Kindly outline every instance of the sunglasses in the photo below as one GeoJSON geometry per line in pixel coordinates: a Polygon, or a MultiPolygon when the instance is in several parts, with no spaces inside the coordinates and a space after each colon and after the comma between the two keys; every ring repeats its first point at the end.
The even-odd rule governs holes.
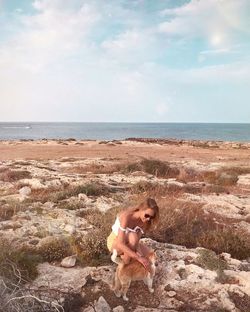
{"type": "Polygon", "coordinates": [[[151,220],[155,218],[155,215],[146,214],[143,216],[147,219],[151,220]]]}

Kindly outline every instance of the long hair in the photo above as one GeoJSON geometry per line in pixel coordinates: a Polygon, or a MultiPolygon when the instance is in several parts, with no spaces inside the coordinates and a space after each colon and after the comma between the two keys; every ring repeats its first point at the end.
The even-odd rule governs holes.
{"type": "Polygon", "coordinates": [[[149,230],[152,226],[154,229],[159,220],[159,208],[156,202],[153,198],[147,198],[146,200],[141,203],[137,206],[129,208],[129,211],[133,212],[147,210],[147,209],[151,209],[153,210],[155,215],[153,219],[152,219],[147,223],[147,227],[146,230],[149,230]]]}

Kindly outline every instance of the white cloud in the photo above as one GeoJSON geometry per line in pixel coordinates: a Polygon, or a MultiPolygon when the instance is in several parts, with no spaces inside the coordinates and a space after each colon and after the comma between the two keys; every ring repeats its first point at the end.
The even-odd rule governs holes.
{"type": "Polygon", "coordinates": [[[159,24],[159,32],[164,33],[168,35],[172,35],[189,38],[201,38],[205,40],[210,44],[218,49],[221,48],[226,48],[230,46],[235,39],[235,31],[249,32],[250,21],[247,12],[250,8],[250,2],[247,0],[207,0],[205,1],[193,0],[188,3],[180,7],[172,9],[163,10],[161,13],[168,20],[159,24]]]}
{"type": "Polygon", "coordinates": [[[17,15],[20,23],[20,30],[11,38],[0,46],[0,53],[1,57],[0,66],[10,69],[17,69],[19,68],[36,72],[51,64],[59,61],[63,58],[78,52],[80,47],[84,47],[88,33],[99,18],[99,13],[92,7],[87,4],[83,4],[78,10],[70,10],[58,8],[57,3],[63,3],[59,1],[42,1],[34,1],[35,9],[39,9],[38,13],[31,15],[17,15]]]}

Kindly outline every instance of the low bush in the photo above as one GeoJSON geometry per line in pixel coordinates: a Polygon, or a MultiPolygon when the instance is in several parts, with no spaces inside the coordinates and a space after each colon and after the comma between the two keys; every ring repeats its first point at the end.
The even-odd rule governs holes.
{"type": "Polygon", "coordinates": [[[38,248],[37,253],[42,257],[44,261],[48,261],[49,262],[61,260],[66,257],[72,254],[73,250],[72,251],[71,241],[69,238],[65,237],[46,237],[43,242],[40,242],[40,246],[38,248]]]}
{"type": "Polygon", "coordinates": [[[245,259],[250,257],[250,241],[247,235],[231,229],[231,221],[218,215],[205,212],[202,207],[204,204],[191,202],[184,202],[173,196],[170,196],[166,198],[155,198],[160,208],[160,220],[156,230],[152,230],[149,234],[151,238],[161,242],[166,242],[185,246],[189,248],[202,247],[212,250],[217,253],[228,252],[235,258],[240,259],[245,259]]]}
{"type": "Polygon", "coordinates": [[[169,178],[173,178],[178,176],[179,174],[179,169],[173,167],[167,162],[162,161],[154,159],[144,159],[139,162],[132,163],[128,164],[125,168],[125,172],[143,171],[149,174],[155,175],[156,177],[169,178]]]}
{"type": "Polygon", "coordinates": [[[30,196],[30,200],[33,201],[39,201],[43,203],[48,202],[46,201],[57,202],[67,199],[71,197],[76,196],[81,193],[83,193],[87,195],[88,196],[95,196],[108,195],[111,191],[109,187],[105,185],[98,183],[87,183],[87,184],[72,186],[68,186],[60,188],[62,189],[56,188],[44,189],[32,190],[32,192],[30,196]]]}
{"type": "Polygon", "coordinates": [[[23,170],[10,170],[8,167],[7,169],[2,171],[0,174],[0,180],[4,181],[5,182],[12,182],[20,180],[20,179],[31,178],[31,173],[29,171],[23,170]]]}
{"type": "Polygon", "coordinates": [[[0,243],[1,247],[0,252],[0,276],[4,277],[14,282],[20,282],[21,279],[24,282],[31,280],[37,277],[38,274],[37,269],[37,265],[43,260],[40,256],[34,253],[29,250],[25,250],[24,247],[20,248],[12,247],[12,244],[6,239],[1,238],[0,243]]]}
{"type": "Polygon", "coordinates": [[[111,232],[111,227],[115,220],[117,214],[119,213],[120,209],[118,206],[109,210],[105,213],[103,213],[98,210],[88,210],[81,212],[81,217],[84,217],[92,226],[93,224],[93,229],[83,236],[78,236],[74,237],[73,247],[76,252],[81,263],[85,265],[102,265],[107,263],[110,261],[109,252],[107,248],[106,242],[107,238],[111,232]]]}

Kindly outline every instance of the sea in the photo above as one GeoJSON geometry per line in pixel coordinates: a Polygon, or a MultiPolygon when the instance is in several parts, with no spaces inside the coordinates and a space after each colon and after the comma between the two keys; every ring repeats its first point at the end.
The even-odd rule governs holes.
{"type": "Polygon", "coordinates": [[[250,142],[250,124],[242,123],[154,123],[100,122],[0,122],[0,140],[21,140],[54,139],[66,139],[73,138],[79,140],[89,139],[96,140],[121,140],[127,138],[154,138],[175,139],[198,140],[234,141],[237,142],[250,142]]]}

